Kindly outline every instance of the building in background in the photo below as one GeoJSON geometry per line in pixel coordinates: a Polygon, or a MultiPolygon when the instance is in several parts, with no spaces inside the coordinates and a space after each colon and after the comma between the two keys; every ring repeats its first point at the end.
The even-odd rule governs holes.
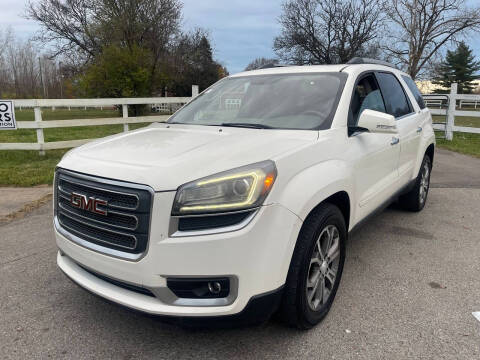
{"type": "MultiPolygon", "coordinates": [[[[416,81],[416,83],[419,89],[422,93],[423,94],[430,94],[435,93],[435,90],[442,89],[442,87],[438,85],[431,83],[433,82],[429,80],[425,80],[423,81],[416,81]]],[[[480,80],[476,80],[472,82],[475,84],[475,88],[474,93],[478,94],[479,92],[480,94],[480,80]]]]}

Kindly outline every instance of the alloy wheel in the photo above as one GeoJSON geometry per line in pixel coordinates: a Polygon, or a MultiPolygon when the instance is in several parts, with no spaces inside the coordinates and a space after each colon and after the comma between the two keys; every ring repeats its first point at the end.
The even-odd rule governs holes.
{"type": "Polygon", "coordinates": [[[428,162],[425,162],[423,167],[422,172],[420,183],[419,196],[420,203],[423,204],[426,200],[427,194],[428,194],[430,179],[430,168],[428,162]]]}
{"type": "Polygon", "coordinates": [[[327,302],[334,286],[338,271],[340,259],[340,235],[336,226],[332,225],[328,225],[322,231],[317,239],[313,250],[307,275],[306,294],[308,304],[311,310],[316,311],[327,302]]]}

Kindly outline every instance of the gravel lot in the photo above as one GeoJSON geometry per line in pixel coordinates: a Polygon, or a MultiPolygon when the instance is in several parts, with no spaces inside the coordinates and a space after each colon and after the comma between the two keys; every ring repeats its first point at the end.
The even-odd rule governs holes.
{"type": "Polygon", "coordinates": [[[353,235],[349,244],[343,279],[333,307],[328,317],[317,327],[306,333],[291,329],[274,320],[262,326],[227,330],[187,330],[129,311],[88,294],[70,282],[56,267],[56,249],[52,232],[51,205],[44,206],[22,219],[0,226],[0,352],[2,358],[129,359],[240,358],[403,359],[407,358],[442,359],[480,359],[480,323],[471,313],[480,310],[480,160],[440,150],[436,158],[432,189],[426,209],[420,214],[406,213],[392,207],[370,221],[353,235]]]}

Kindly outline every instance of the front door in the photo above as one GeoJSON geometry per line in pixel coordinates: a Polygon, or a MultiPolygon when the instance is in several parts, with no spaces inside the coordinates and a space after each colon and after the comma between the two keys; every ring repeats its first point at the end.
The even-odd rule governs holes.
{"type": "MultiPolygon", "coordinates": [[[[358,200],[358,206],[356,210],[355,222],[360,221],[390,198],[396,191],[398,180],[398,161],[400,154],[400,147],[393,138],[392,134],[366,133],[351,134],[348,141],[349,154],[353,157],[355,193],[358,200]]],[[[349,126],[356,126],[361,113],[367,109],[383,112],[387,112],[383,97],[374,74],[370,73],[361,76],[357,82],[351,104],[349,118],[349,126]]]]}

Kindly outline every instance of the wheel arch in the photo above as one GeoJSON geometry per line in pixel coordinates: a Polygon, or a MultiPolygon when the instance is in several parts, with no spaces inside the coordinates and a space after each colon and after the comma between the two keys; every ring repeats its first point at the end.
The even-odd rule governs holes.
{"type": "Polygon", "coordinates": [[[434,156],[435,148],[435,144],[433,143],[431,143],[427,148],[425,154],[429,156],[432,164],[433,166],[434,156]]]}
{"type": "Polygon", "coordinates": [[[415,167],[414,167],[411,180],[414,180],[418,175],[422,163],[425,155],[429,155],[432,165],[433,165],[434,156],[435,150],[435,143],[434,139],[431,139],[431,140],[423,144],[418,151],[418,158],[417,156],[415,167]],[[424,149],[423,151],[421,150],[424,149]]]}
{"type": "Polygon", "coordinates": [[[351,212],[351,202],[349,194],[345,191],[341,190],[329,196],[316,205],[315,207],[311,209],[305,220],[306,222],[313,212],[314,213],[317,208],[326,203],[337,206],[341,212],[344,218],[346,226],[346,230],[348,233],[349,228],[351,212]]]}

